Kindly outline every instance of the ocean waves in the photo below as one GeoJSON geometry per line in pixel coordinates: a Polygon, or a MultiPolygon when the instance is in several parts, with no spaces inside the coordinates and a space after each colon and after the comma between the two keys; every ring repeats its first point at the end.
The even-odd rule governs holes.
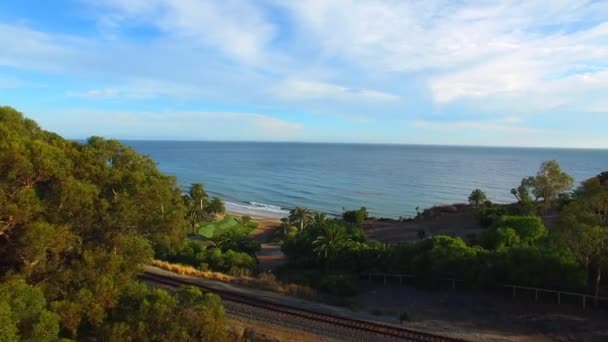
{"type": "Polygon", "coordinates": [[[225,202],[226,207],[227,211],[241,214],[254,216],[273,217],[280,218],[285,217],[289,215],[289,210],[278,206],[267,204],[255,202],[240,203],[230,202],[225,202]]]}

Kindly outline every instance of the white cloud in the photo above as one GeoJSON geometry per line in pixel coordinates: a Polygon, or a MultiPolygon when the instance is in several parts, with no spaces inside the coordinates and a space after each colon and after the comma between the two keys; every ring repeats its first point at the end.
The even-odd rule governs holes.
{"type": "Polygon", "coordinates": [[[73,57],[74,52],[69,45],[72,43],[76,43],[77,39],[65,37],[60,37],[31,29],[25,26],[17,25],[11,25],[0,23],[0,45],[5,47],[0,54],[0,65],[11,67],[32,69],[37,70],[57,70],[59,66],[58,60],[66,61],[73,57]],[[63,45],[59,40],[63,39],[63,45]]]}
{"type": "Polygon", "coordinates": [[[357,89],[331,83],[314,81],[290,79],[282,82],[275,86],[273,90],[274,94],[281,98],[291,100],[304,100],[325,99],[359,101],[386,102],[396,101],[400,99],[399,95],[368,89],[357,89]]]}
{"type": "Polygon", "coordinates": [[[102,0],[91,2],[107,11],[100,19],[103,26],[110,26],[116,29],[120,26],[139,25],[150,25],[179,39],[184,39],[194,44],[201,44],[206,47],[220,50],[229,57],[248,64],[261,64],[269,57],[266,51],[268,45],[275,35],[275,26],[264,18],[264,14],[258,7],[247,1],[239,0],[211,1],[183,0],[179,1],[167,0],[102,0]]]}
{"type": "MultiPolygon", "coordinates": [[[[608,58],[608,1],[567,0],[557,1],[517,1],[478,3],[439,1],[410,2],[368,0],[364,1],[338,0],[285,1],[278,2],[290,9],[300,28],[302,39],[311,34],[320,42],[323,54],[328,58],[338,58],[355,63],[373,72],[401,71],[428,73],[432,96],[437,103],[445,103],[461,98],[480,98],[497,94],[519,94],[526,100],[528,91],[541,87],[549,91],[554,81],[572,74],[597,72],[607,68],[605,62],[608,58]]],[[[580,104],[580,98],[569,96],[562,101],[580,104]]]]}

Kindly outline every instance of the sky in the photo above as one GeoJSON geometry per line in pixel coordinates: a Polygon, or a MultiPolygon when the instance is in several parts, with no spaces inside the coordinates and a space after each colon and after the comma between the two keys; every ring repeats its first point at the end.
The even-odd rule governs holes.
{"type": "Polygon", "coordinates": [[[488,1],[254,0],[1,0],[0,13],[0,104],[14,107],[46,128],[70,138],[83,138],[94,135],[122,139],[277,141],[382,143],[461,145],[608,148],[608,1],[559,0],[488,1]]]}

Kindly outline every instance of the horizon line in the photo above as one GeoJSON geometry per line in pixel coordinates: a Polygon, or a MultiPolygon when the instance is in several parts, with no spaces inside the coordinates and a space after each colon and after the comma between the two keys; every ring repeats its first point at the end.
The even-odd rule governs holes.
{"type": "MultiPolygon", "coordinates": [[[[166,138],[111,138],[101,136],[102,138],[110,140],[142,142],[193,142],[216,143],[236,143],[279,144],[308,144],[312,145],[316,144],[335,145],[365,145],[388,146],[409,146],[432,147],[440,147],[457,148],[461,147],[468,148],[485,148],[508,149],[543,149],[566,150],[589,150],[608,151],[608,147],[576,147],[542,146],[524,146],[502,145],[483,145],[461,144],[443,144],[421,143],[382,142],[346,142],[324,141],[299,141],[277,140],[216,140],[194,139],[166,138]]],[[[68,140],[85,141],[94,136],[84,138],[67,138],[68,140]]]]}

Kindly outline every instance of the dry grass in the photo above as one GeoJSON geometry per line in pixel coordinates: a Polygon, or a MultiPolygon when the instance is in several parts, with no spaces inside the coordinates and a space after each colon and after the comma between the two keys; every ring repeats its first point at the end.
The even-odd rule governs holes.
{"type": "Polygon", "coordinates": [[[266,290],[282,294],[311,299],[316,298],[316,293],[311,287],[295,284],[287,284],[277,280],[273,274],[263,273],[257,277],[243,276],[236,276],[228,275],[223,273],[206,271],[201,271],[193,267],[179,264],[174,264],[159,260],[152,260],[151,265],[168,271],[183,275],[199,277],[204,279],[213,280],[242,285],[248,287],[266,290]]]}

